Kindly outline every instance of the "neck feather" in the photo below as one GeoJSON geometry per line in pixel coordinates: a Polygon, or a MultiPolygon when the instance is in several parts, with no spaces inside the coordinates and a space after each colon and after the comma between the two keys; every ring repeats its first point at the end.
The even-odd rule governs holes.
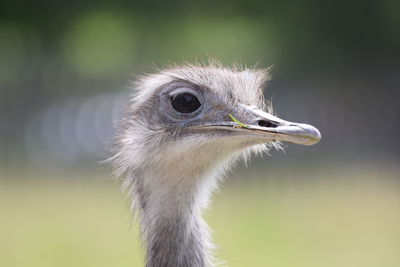
{"type": "Polygon", "coordinates": [[[143,241],[146,249],[146,267],[207,267],[212,266],[210,251],[213,246],[209,236],[208,227],[202,219],[202,210],[208,203],[210,195],[217,183],[218,178],[233,160],[238,158],[243,147],[239,143],[238,147],[228,148],[221,142],[207,146],[202,145],[194,149],[191,141],[187,148],[182,144],[174,150],[168,149],[155,149],[158,153],[136,165],[131,170],[126,181],[128,186],[133,189],[132,194],[135,198],[136,208],[140,216],[143,241]]]}
{"type": "Polygon", "coordinates": [[[209,236],[208,228],[201,216],[203,207],[207,205],[211,190],[215,185],[216,175],[210,176],[206,178],[202,177],[188,177],[177,182],[171,182],[172,177],[157,177],[152,173],[148,173],[139,179],[135,179],[136,200],[140,215],[142,235],[146,249],[146,267],[201,267],[212,266],[209,253],[212,246],[209,236]]]}

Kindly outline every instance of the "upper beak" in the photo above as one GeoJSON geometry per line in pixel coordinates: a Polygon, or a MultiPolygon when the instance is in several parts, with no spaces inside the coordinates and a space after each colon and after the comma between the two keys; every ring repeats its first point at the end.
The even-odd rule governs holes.
{"type": "Polygon", "coordinates": [[[305,145],[313,145],[319,142],[321,138],[321,135],[318,129],[313,126],[308,124],[298,123],[286,121],[263,111],[256,108],[249,107],[245,106],[248,112],[252,115],[253,119],[243,126],[239,127],[252,131],[256,134],[260,136],[260,138],[271,139],[275,141],[284,141],[296,144],[305,145]]]}

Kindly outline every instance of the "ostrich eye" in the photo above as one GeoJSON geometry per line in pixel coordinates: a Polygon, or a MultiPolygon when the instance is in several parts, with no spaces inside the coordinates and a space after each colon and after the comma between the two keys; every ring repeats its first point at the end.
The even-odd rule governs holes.
{"type": "Polygon", "coordinates": [[[171,98],[171,103],[173,108],[177,111],[181,113],[191,113],[197,110],[201,105],[197,97],[189,93],[181,93],[171,98]]]}

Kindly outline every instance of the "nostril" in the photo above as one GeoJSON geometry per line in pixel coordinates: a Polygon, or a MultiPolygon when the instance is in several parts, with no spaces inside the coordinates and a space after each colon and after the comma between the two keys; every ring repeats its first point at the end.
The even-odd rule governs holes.
{"type": "Polygon", "coordinates": [[[259,126],[264,127],[273,128],[277,127],[277,125],[269,121],[265,120],[259,120],[258,123],[259,126]]]}

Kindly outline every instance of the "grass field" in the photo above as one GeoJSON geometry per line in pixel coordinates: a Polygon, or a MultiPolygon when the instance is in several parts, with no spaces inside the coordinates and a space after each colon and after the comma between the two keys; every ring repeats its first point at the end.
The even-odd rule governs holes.
{"type": "MultiPolygon", "coordinates": [[[[221,191],[215,195],[212,207],[205,215],[213,231],[213,236],[219,248],[216,252],[217,257],[224,260],[223,265],[234,267],[244,266],[259,267],[267,266],[282,267],[396,267],[400,266],[400,191],[399,170],[397,166],[372,167],[365,164],[353,167],[330,169],[322,168],[311,173],[306,171],[299,172],[296,179],[288,178],[295,175],[290,172],[282,173],[280,169],[270,173],[270,179],[261,179],[258,174],[247,171],[238,171],[235,178],[225,182],[221,191]],[[245,179],[236,178],[247,174],[245,179]]],[[[120,193],[115,183],[101,179],[85,179],[61,177],[35,179],[38,174],[13,172],[0,179],[0,267],[68,267],[143,266],[143,254],[138,237],[137,222],[130,223],[129,204],[120,193]]]]}

